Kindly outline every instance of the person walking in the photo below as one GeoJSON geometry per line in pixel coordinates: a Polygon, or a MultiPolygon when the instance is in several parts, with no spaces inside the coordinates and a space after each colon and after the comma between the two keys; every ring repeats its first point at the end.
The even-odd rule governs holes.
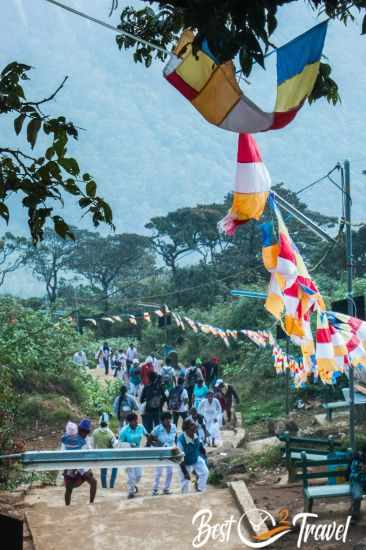
{"type": "MultiPolygon", "coordinates": [[[[235,404],[238,405],[240,404],[240,400],[238,395],[234,387],[229,384],[225,384],[222,380],[218,387],[218,389],[224,397],[224,413],[225,411],[228,422],[231,422],[232,416],[233,403],[235,400],[235,404]]],[[[221,405],[221,399],[220,402],[221,405]]]]}
{"type": "MultiPolygon", "coordinates": [[[[132,412],[126,417],[127,425],[122,428],[119,434],[119,441],[122,447],[125,443],[128,447],[137,448],[141,446],[142,439],[148,435],[143,425],[139,424],[137,414],[132,412]]],[[[143,471],[141,467],[137,466],[138,467],[130,467],[126,468],[127,475],[128,495],[127,499],[133,499],[138,492],[138,484],[141,479],[143,471]]]]}
{"type": "MultiPolygon", "coordinates": [[[[93,448],[98,449],[111,449],[117,445],[117,440],[112,432],[109,427],[109,415],[103,412],[99,420],[99,426],[92,434],[92,440],[93,448]]],[[[108,472],[107,468],[101,468],[100,472],[101,482],[102,488],[108,488],[107,478],[108,472]]],[[[110,488],[114,488],[117,477],[118,469],[114,466],[111,471],[110,484],[110,488]]]]}
{"type": "Polygon", "coordinates": [[[165,391],[166,397],[168,397],[172,388],[175,386],[175,371],[172,365],[171,364],[171,360],[168,356],[165,360],[165,363],[161,370],[161,374],[160,374],[164,391],[165,391]]]}
{"type": "Polygon", "coordinates": [[[191,408],[193,404],[193,395],[194,387],[198,380],[203,378],[201,370],[197,366],[195,360],[191,360],[190,365],[186,372],[185,384],[188,392],[189,400],[189,408],[191,408]]]}
{"type": "MultiPolygon", "coordinates": [[[[161,423],[153,429],[148,439],[148,443],[156,444],[160,447],[173,447],[176,445],[177,435],[177,428],[172,422],[172,416],[170,412],[163,412],[161,416],[161,423]]],[[[165,480],[163,492],[166,495],[172,494],[170,490],[173,476],[173,466],[158,466],[155,471],[155,474],[152,492],[153,497],[159,494],[160,479],[165,469],[165,480]]]]}
{"type": "Polygon", "coordinates": [[[197,479],[196,484],[195,482],[196,491],[202,492],[206,489],[208,476],[209,472],[204,457],[205,451],[196,433],[196,426],[193,421],[186,419],[183,423],[183,432],[178,436],[177,447],[184,453],[184,459],[180,466],[181,470],[181,490],[182,494],[188,493],[189,489],[189,485],[191,477],[191,473],[195,472],[197,479]]]}
{"type": "Polygon", "coordinates": [[[166,400],[165,394],[162,386],[160,378],[155,372],[150,372],[150,383],[143,388],[140,400],[142,407],[141,411],[142,415],[142,422],[147,432],[151,433],[152,429],[160,423],[160,415],[164,401],[166,400]]]}
{"type": "Polygon", "coordinates": [[[150,374],[155,371],[154,370],[152,359],[148,357],[143,364],[141,368],[141,377],[142,385],[145,386],[149,384],[150,382],[150,374]]]}
{"type": "Polygon", "coordinates": [[[219,400],[215,398],[212,390],[210,390],[206,398],[202,400],[198,411],[204,417],[209,435],[208,441],[211,446],[216,447],[217,442],[220,440],[220,428],[222,413],[222,409],[219,400]]]}
{"type": "MultiPolygon", "coordinates": [[[[71,451],[75,450],[90,449],[90,444],[88,438],[91,431],[91,422],[88,418],[84,418],[79,424],[79,426],[72,422],[67,423],[65,432],[61,440],[61,450],[71,451]]],[[[97,490],[97,482],[95,479],[91,470],[78,469],[64,470],[65,500],[65,504],[70,506],[73,489],[80,487],[85,482],[89,484],[90,488],[90,505],[94,502],[97,490]]]]}
{"type": "Polygon", "coordinates": [[[119,422],[120,429],[125,423],[128,414],[132,412],[136,412],[140,409],[134,397],[127,392],[127,388],[125,385],[121,385],[120,389],[120,393],[115,399],[113,405],[113,411],[119,422]]]}
{"type": "Polygon", "coordinates": [[[207,429],[205,421],[203,415],[199,414],[196,408],[192,407],[189,412],[190,413],[188,417],[186,418],[194,422],[196,426],[196,432],[200,440],[204,446],[205,446],[209,435],[207,429]]]}
{"type": "Polygon", "coordinates": [[[137,398],[139,396],[141,385],[141,368],[139,364],[138,359],[134,359],[132,365],[129,370],[129,380],[130,394],[135,397],[137,398]]]}
{"type": "Polygon", "coordinates": [[[199,379],[195,385],[194,388],[193,392],[194,402],[194,406],[197,410],[198,409],[200,404],[203,399],[207,397],[208,392],[208,388],[203,379],[199,379]]]}
{"type": "Polygon", "coordinates": [[[127,369],[129,370],[135,360],[138,360],[138,353],[136,348],[133,343],[130,343],[130,344],[127,349],[126,354],[126,361],[127,369]]]}
{"type": "Polygon", "coordinates": [[[177,385],[171,389],[168,399],[168,409],[172,412],[173,416],[173,423],[178,427],[179,417],[181,417],[183,422],[187,416],[188,412],[188,408],[189,398],[187,389],[184,386],[184,378],[180,377],[177,381],[177,385]]]}
{"type": "Polygon", "coordinates": [[[97,356],[98,366],[105,369],[105,375],[107,376],[109,373],[110,364],[111,356],[111,351],[109,347],[107,342],[106,341],[100,349],[97,356]]]}

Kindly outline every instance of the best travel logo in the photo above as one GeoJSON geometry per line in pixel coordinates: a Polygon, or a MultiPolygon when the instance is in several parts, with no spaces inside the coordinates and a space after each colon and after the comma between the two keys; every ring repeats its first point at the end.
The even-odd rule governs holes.
{"type": "Polygon", "coordinates": [[[221,523],[212,523],[213,515],[211,509],[202,509],[195,514],[192,519],[192,525],[197,529],[197,533],[192,542],[192,548],[201,548],[208,544],[213,542],[225,544],[229,542],[235,530],[243,545],[249,548],[259,549],[268,547],[293,531],[297,531],[297,549],[301,548],[303,544],[308,542],[327,543],[334,541],[346,543],[350,526],[351,516],[348,516],[344,524],[335,521],[323,523],[314,523],[318,518],[318,514],[304,512],[296,514],[293,518],[291,523],[286,522],[282,525],[278,523],[272,514],[264,510],[256,509],[244,514],[237,520],[233,516],[221,523]],[[262,535],[254,539],[250,539],[244,524],[250,516],[260,518],[260,523],[256,524],[257,529],[262,526],[266,531],[265,536],[262,535]]]}

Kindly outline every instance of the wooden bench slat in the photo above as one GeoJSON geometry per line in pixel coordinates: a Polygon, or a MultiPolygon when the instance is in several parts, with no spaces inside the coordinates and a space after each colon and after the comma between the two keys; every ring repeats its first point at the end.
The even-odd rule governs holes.
{"type": "Polygon", "coordinates": [[[304,490],[306,497],[310,499],[325,498],[345,496],[350,496],[350,484],[346,483],[345,484],[325,485],[313,487],[309,487],[304,490]]]}

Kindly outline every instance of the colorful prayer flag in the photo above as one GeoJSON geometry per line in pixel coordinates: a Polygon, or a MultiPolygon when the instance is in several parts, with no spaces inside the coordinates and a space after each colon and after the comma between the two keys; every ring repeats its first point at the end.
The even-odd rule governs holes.
{"type": "Polygon", "coordinates": [[[262,110],[242,93],[236,78],[235,69],[232,61],[220,64],[209,48],[208,43],[204,40],[199,50],[194,53],[192,47],[194,36],[193,31],[184,31],[164,69],[164,76],[200,113],[207,121],[223,129],[238,133],[253,133],[283,128],[292,121],[312,90],[319,72],[319,67],[327,29],[327,21],[319,24],[290,42],[276,50],[277,58],[277,98],[274,112],[269,113],[262,110]]]}
{"type": "Polygon", "coordinates": [[[233,235],[240,224],[245,223],[251,219],[259,220],[263,213],[271,186],[271,181],[270,176],[266,167],[262,160],[259,149],[253,137],[249,134],[240,134],[238,142],[237,167],[236,172],[235,186],[231,208],[226,216],[219,223],[219,228],[228,235],[233,235]]]}

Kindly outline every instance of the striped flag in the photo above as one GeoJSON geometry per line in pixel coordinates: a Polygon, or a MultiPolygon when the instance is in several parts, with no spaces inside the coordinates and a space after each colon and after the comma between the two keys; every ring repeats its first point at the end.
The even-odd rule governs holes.
{"type": "Polygon", "coordinates": [[[333,373],[336,369],[336,362],[333,343],[332,342],[332,336],[327,317],[324,312],[318,311],[317,319],[316,342],[316,359],[319,376],[324,383],[332,384],[333,378],[333,373]]]}
{"type": "Polygon", "coordinates": [[[249,134],[240,134],[238,142],[237,165],[234,191],[232,205],[227,215],[219,223],[219,228],[228,235],[233,235],[236,231],[238,226],[252,219],[259,220],[263,213],[271,186],[271,179],[265,164],[263,163],[259,149],[253,137],[249,134]]]}
{"type": "Polygon", "coordinates": [[[312,91],[317,78],[327,30],[327,21],[317,25],[288,43],[276,50],[277,60],[277,96],[274,112],[265,112],[244,95],[237,81],[235,67],[232,61],[221,64],[210,49],[206,39],[198,50],[193,52],[192,43],[195,37],[194,33],[189,30],[183,33],[163,71],[164,77],[175,88],[192,104],[207,121],[225,130],[240,133],[253,133],[279,129],[288,125],[294,118],[312,91]]]}

